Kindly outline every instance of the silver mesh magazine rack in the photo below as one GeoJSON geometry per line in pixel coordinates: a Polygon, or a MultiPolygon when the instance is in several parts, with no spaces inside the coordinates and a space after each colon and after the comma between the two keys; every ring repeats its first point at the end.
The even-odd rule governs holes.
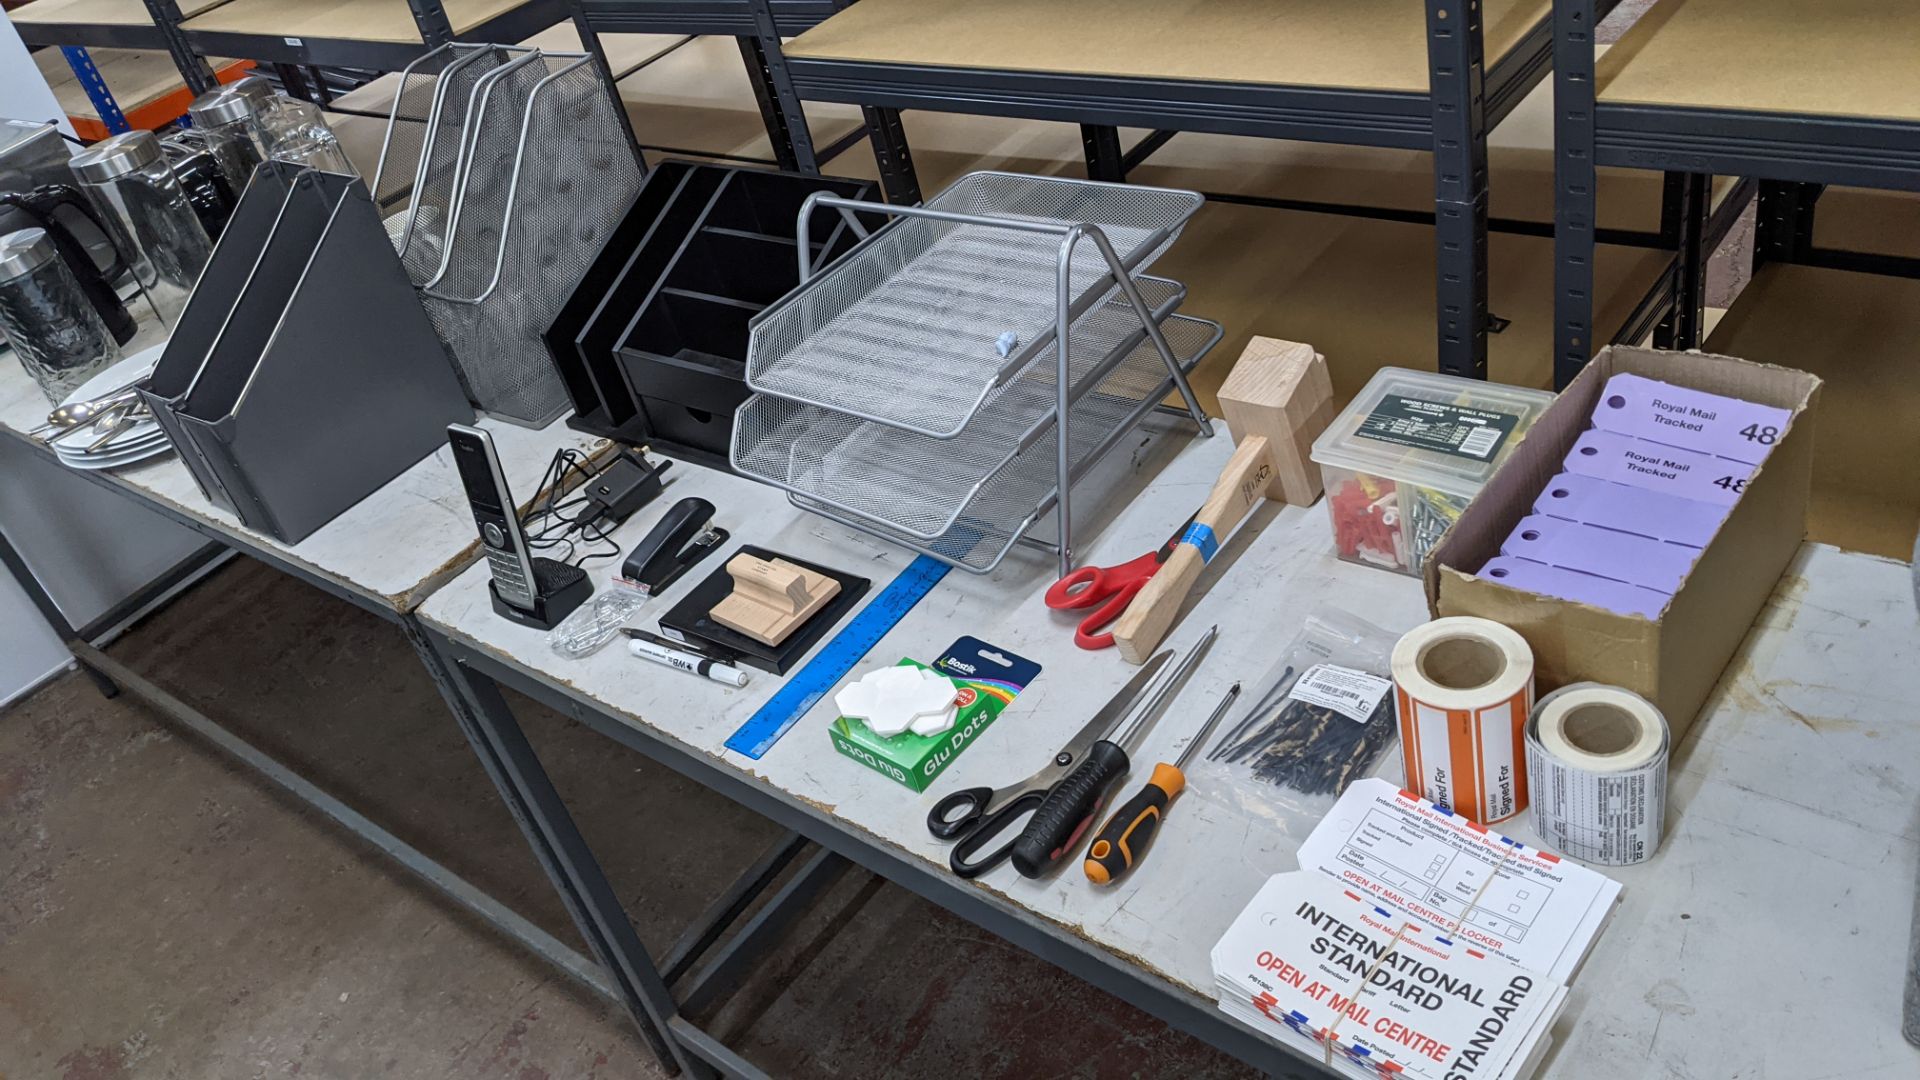
{"type": "Polygon", "coordinates": [[[374,187],[388,199],[408,194],[407,209],[388,220],[388,232],[473,404],[496,418],[533,427],[544,426],[571,409],[571,400],[541,338],[640,188],[643,168],[619,122],[603,79],[588,55],[503,46],[453,44],[428,52],[402,73],[400,103],[389,126],[374,187]]]}
{"type": "Polygon", "coordinates": [[[879,206],[816,193],[800,211],[801,236],[817,210],[837,210],[865,239],[849,254],[818,275],[800,250],[800,287],[752,319],[746,377],[755,393],[737,414],[730,457],[738,471],[787,490],[794,505],[882,536],[971,572],[989,573],[1021,539],[1057,551],[1063,575],[1073,566],[1071,486],[1168,394],[1177,391],[1204,434],[1212,430],[1185,377],[1222,336],[1218,324],[1175,313],[1186,293],[1178,283],[1140,273],[1171,244],[1202,199],[1192,192],[982,171],[968,175],[921,207],[879,206]],[[854,211],[889,214],[895,219],[869,236],[854,211]],[[1050,511],[1055,514],[1055,542],[1026,536],[1050,511]]]}

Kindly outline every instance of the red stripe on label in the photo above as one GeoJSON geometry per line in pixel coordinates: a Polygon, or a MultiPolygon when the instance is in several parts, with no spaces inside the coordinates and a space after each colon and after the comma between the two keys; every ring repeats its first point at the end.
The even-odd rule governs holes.
{"type": "Polygon", "coordinates": [[[1558,856],[1544,852],[1536,852],[1542,860],[1552,863],[1557,863],[1561,861],[1558,856]]]}
{"type": "Polygon", "coordinates": [[[1466,950],[1468,954],[1474,957],[1484,959],[1486,954],[1470,948],[1466,950]]]}

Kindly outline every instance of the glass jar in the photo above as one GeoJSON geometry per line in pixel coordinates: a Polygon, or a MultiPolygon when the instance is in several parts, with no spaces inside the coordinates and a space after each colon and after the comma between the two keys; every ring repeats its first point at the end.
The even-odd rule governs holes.
{"type": "Polygon", "coordinates": [[[358,172],[348,159],[337,137],[330,129],[320,109],[310,103],[282,96],[277,96],[254,111],[252,118],[255,137],[264,150],[266,159],[286,161],[327,172],[358,176],[358,172]]]}
{"type": "Polygon", "coordinates": [[[59,405],[77,388],[122,357],[119,347],[44,230],[30,227],[0,237],[0,330],[26,370],[52,404],[59,405]]]}
{"type": "Polygon", "coordinates": [[[273,96],[270,86],[262,78],[250,77],[234,84],[215,88],[197,97],[187,109],[195,130],[205,141],[206,148],[219,165],[236,197],[243,191],[255,167],[263,160],[252,138],[250,127],[252,114],[259,104],[273,96]]]}
{"type": "Polygon", "coordinates": [[[237,197],[226,172],[215,157],[209,141],[197,130],[188,130],[172,134],[162,141],[163,150],[175,175],[196,215],[211,240],[217,242],[237,204],[237,197]]]}
{"type": "Polygon", "coordinates": [[[211,243],[152,132],[132,131],[105,139],[74,156],[70,162],[78,181],[115,236],[157,316],[170,328],[175,325],[192,289],[211,254],[211,243]]]}

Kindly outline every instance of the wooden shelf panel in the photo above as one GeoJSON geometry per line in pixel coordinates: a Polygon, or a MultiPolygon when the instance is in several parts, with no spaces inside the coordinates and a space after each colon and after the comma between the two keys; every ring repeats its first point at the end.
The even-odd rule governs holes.
{"type": "MultiPolygon", "coordinates": [[[[171,57],[166,52],[94,48],[89,51],[117,104],[131,120],[134,113],[171,95],[185,91],[185,85],[171,57]]],[[[33,57],[67,116],[98,119],[98,113],[61,53],[55,50],[44,50],[33,57]]],[[[209,64],[217,71],[222,71],[237,61],[210,57],[209,64]]]]}
{"type": "MultiPolygon", "coordinates": [[[[1418,0],[982,0],[863,0],[792,41],[786,52],[795,57],[983,69],[1275,85],[1321,86],[1425,93],[1429,84],[1424,5],[1418,0]]],[[[1515,48],[1550,9],[1549,0],[1483,0],[1485,50],[1488,67],[1515,48]]]]}
{"type": "MultiPolygon", "coordinates": [[[[152,26],[153,22],[142,0],[34,0],[8,12],[8,17],[16,23],[39,24],[69,24],[123,26],[152,26]]],[[[222,5],[228,0],[179,0],[183,16],[191,17],[222,5]]]]}
{"type": "Polygon", "coordinates": [[[1920,4],[1872,0],[1666,0],[1652,7],[1598,62],[1596,82],[1602,102],[1920,121],[1920,4]]]}
{"type": "MultiPolygon", "coordinates": [[[[184,22],[188,30],[265,36],[415,44],[423,41],[405,0],[228,0],[206,13],[184,22]]],[[[525,4],[529,0],[444,0],[443,5],[455,35],[463,34],[525,4]]]]}
{"type": "Polygon", "coordinates": [[[1910,467],[1920,456],[1920,384],[1914,376],[1916,347],[1920,345],[1920,281],[1775,263],[1762,266],[1705,343],[1708,351],[1800,369],[1820,376],[1825,381],[1813,416],[1815,453],[1809,539],[1903,560],[1911,556],[1920,510],[1920,473],[1910,467]]]}

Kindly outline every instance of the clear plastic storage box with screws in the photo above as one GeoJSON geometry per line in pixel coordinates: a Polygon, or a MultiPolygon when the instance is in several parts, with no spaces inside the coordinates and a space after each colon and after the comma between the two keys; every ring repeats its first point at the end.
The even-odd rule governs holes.
{"type": "Polygon", "coordinates": [[[1552,400],[1553,393],[1407,369],[1382,368],[1315,442],[1310,456],[1322,469],[1329,517],[1339,558],[1417,576],[1422,572],[1426,556],[1552,400]]]}

